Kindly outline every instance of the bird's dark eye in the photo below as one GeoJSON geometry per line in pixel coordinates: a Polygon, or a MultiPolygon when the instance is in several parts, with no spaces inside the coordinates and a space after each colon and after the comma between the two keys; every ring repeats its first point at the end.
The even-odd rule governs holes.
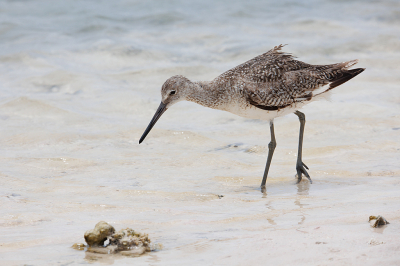
{"type": "Polygon", "coordinates": [[[176,92],[177,91],[173,90],[170,92],[170,95],[174,95],[176,92]]]}

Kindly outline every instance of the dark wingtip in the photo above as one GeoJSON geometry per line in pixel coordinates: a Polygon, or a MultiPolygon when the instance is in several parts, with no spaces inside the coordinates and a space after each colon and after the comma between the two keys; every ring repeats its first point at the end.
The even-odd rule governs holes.
{"type": "Polygon", "coordinates": [[[329,87],[329,89],[332,89],[344,83],[353,78],[364,71],[366,69],[364,68],[358,68],[356,69],[346,70],[341,77],[335,80],[333,80],[329,87]]]}
{"type": "Polygon", "coordinates": [[[354,71],[353,74],[355,76],[363,72],[366,68],[356,68],[358,69],[353,69],[348,71],[354,71]]]}

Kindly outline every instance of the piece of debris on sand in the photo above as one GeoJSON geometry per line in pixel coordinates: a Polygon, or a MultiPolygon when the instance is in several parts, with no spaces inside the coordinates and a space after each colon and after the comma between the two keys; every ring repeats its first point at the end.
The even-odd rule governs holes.
{"type": "Polygon", "coordinates": [[[371,238],[368,242],[369,245],[373,245],[374,246],[384,244],[384,242],[382,241],[377,240],[373,238],[371,238]]]}
{"type": "Polygon", "coordinates": [[[147,234],[143,234],[135,231],[132,229],[128,228],[115,232],[115,228],[103,221],[96,224],[95,228],[87,231],[84,236],[85,240],[88,245],[85,245],[80,243],[76,243],[71,247],[78,250],[85,250],[88,252],[104,254],[114,254],[118,253],[124,255],[140,255],[146,252],[155,251],[162,248],[162,244],[157,244],[153,245],[147,234]]]}
{"type": "Polygon", "coordinates": [[[371,227],[372,227],[376,228],[381,226],[384,225],[385,225],[390,223],[383,217],[379,215],[377,216],[371,216],[370,215],[369,220],[371,227]]]}
{"type": "Polygon", "coordinates": [[[108,237],[115,233],[115,231],[114,227],[103,221],[97,223],[94,229],[89,230],[85,232],[84,236],[86,243],[90,246],[103,246],[104,242],[106,241],[108,237]]]}

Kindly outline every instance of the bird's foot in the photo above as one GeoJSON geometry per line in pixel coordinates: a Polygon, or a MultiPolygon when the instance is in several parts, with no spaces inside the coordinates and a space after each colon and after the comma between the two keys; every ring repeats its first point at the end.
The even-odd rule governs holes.
{"type": "Polygon", "coordinates": [[[266,194],[266,186],[264,185],[265,186],[261,186],[261,192],[264,194],[266,194]]]}
{"type": "Polygon", "coordinates": [[[296,165],[297,175],[296,175],[298,179],[297,183],[299,183],[302,179],[302,174],[303,174],[307,177],[311,184],[312,182],[312,181],[309,175],[306,170],[306,169],[309,170],[309,169],[302,161],[298,161],[296,165]]]}

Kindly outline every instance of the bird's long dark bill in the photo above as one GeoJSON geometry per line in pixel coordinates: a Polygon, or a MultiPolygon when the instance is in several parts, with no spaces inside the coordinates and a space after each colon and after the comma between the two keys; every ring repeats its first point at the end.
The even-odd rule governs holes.
{"type": "Polygon", "coordinates": [[[155,114],[149,124],[139,141],[139,144],[143,141],[155,124],[164,112],[167,110],[166,106],[167,105],[162,102],[161,102],[155,114]]]}

